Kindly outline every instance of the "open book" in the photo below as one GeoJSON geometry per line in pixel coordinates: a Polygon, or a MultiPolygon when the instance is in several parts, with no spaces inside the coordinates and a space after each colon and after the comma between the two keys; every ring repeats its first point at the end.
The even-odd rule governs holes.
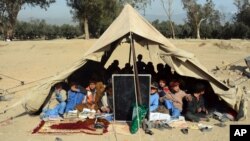
{"type": "Polygon", "coordinates": [[[157,112],[151,112],[150,115],[150,121],[159,120],[165,120],[169,121],[171,118],[172,117],[168,114],[165,114],[157,112]]]}

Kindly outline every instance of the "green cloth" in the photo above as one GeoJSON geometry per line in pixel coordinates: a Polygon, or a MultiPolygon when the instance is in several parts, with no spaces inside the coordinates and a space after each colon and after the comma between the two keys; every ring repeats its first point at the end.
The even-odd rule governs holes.
{"type": "Polygon", "coordinates": [[[138,107],[135,106],[135,104],[133,108],[132,120],[130,128],[130,132],[133,134],[135,134],[138,130],[142,122],[142,121],[145,117],[148,111],[148,110],[147,106],[143,105],[138,105],[138,107]],[[137,113],[137,109],[138,108],[139,119],[137,113]],[[139,122],[139,127],[138,125],[139,122]]]}

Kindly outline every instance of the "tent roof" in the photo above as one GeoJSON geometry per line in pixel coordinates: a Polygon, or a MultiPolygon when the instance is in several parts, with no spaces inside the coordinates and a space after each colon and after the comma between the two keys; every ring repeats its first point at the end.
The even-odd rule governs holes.
{"type": "Polygon", "coordinates": [[[85,54],[86,56],[92,53],[97,52],[104,49],[106,46],[119,39],[120,39],[129,33],[132,33],[137,35],[154,42],[158,43],[167,47],[175,48],[175,46],[170,42],[156,29],[143,17],[133,8],[128,4],[126,4],[124,8],[120,14],[104,33],[102,35],[99,39],[85,54]]]}
{"type": "MultiPolygon", "coordinates": [[[[207,80],[212,79],[216,82],[219,87],[224,89],[228,89],[228,87],[214,77],[200,64],[198,62],[193,54],[183,50],[176,47],[165,37],[156,29],[143,17],[132,7],[127,3],[120,14],[113,22],[109,27],[96,42],[85,54],[84,56],[89,59],[93,58],[93,54],[102,52],[110,49],[109,45],[116,41],[126,37],[131,33],[144,39],[148,41],[147,43],[159,45],[164,52],[181,60],[185,63],[189,58],[191,62],[195,62],[194,65],[201,70],[194,73],[194,68],[190,68],[190,63],[187,69],[183,69],[180,65],[176,65],[177,62],[175,62],[173,68],[179,73],[185,76],[191,76],[191,77],[207,79],[207,80]],[[197,74],[203,74],[207,74],[206,77],[197,74]]],[[[149,52],[157,52],[156,46],[149,52]]],[[[159,56],[161,52],[159,52],[154,55],[159,56]]],[[[160,63],[158,59],[158,61],[153,61],[153,63],[160,63]]],[[[168,62],[169,66],[172,63],[168,62]]],[[[138,42],[139,43],[142,41],[138,42]]]]}

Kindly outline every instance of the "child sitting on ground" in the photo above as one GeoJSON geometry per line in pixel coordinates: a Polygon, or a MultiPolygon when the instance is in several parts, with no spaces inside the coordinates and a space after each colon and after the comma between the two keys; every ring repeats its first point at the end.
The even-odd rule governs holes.
{"type": "Polygon", "coordinates": [[[62,85],[63,84],[59,83],[55,85],[55,89],[52,94],[50,99],[46,106],[43,108],[43,112],[41,114],[41,118],[43,119],[48,118],[52,118],[63,117],[64,111],[65,113],[66,102],[65,102],[67,98],[66,93],[66,92],[62,87],[62,85]]]}

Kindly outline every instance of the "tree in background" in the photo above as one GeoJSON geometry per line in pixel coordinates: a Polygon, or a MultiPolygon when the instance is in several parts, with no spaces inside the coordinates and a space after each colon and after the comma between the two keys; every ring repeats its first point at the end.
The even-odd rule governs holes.
{"type": "Polygon", "coordinates": [[[167,16],[168,20],[169,21],[172,34],[172,38],[175,39],[175,32],[172,20],[173,10],[172,8],[173,4],[173,0],[161,0],[162,5],[165,12],[167,16]]]}
{"type": "Polygon", "coordinates": [[[76,21],[78,21],[80,23],[81,27],[83,27],[85,35],[85,39],[89,39],[90,35],[89,31],[90,32],[91,30],[92,35],[95,36],[100,29],[101,24],[108,22],[110,22],[109,25],[117,15],[117,0],[65,0],[67,1],[67,5],[72,8],[73,19],[76,21]]]}
{"type": "MultiPolygon", "coordinates": [[[[164,36],[169,38],[172,37],[171,27],[170,26],[170,22],[168,21],[161,21],[161,22],[158,20],[156,20],[152,22],[152,25],[164,35],[164,36]]],[[[181,39],[188,38],[192,35],[192,30],[188,24],[186,23],[182,25],[179,25],[173,24],[175,31],[176,34],[175,34],[177,38],[183,38],[181,39]]]]}
{"type": "Polygon", "coordinates": [[[152,0],[117,0],[119,1],[121,5],[125,5],[127,3],[131,5],[133,7],[139,10],[143,10],[145,14],[145,8],[149,5],[151,4],[152,0]]]}
{"type": "Polygon", "coordinates": [[[0,37],[3,38],[4,38],[5,34],[6,36],[7,22],[7,15],[8,17],[7,12],[6,0],[1,0],[0,3],[0,37]]]}
{"type": "Polygon", "coordinates": [[[0,35],[4,33],[4,25],[6,18],[6,7],[4,2],[2,1],[0,1],[0,35]]]}
{"type": "Polygon", "coordinates": [[[220,28],[221,24],[221,20],[223,16],[218,10],[215,10],[215,5],[212,0],[207,0],[205,4],[204,3],[203,8],[204,18],[205,16],[206,20],[204,20],[202,25],[200,25],[201,32],[200,32],[203,37],[206,38],[215,38],[217,36],[218,32],[217,30],[220,28]]]}
{"type": "Polygon", "coordinates": [[[39,6],[42,8],[46,9],[50,4],[55,2],[55,0],[1,0],[1,6],[3,6],[4,7],[0,8],[1,12],[0,13],[4,12],[4,17],[6,20],[7,21],[3,23],[6,24],[3,26],[5,31],[4,30],[5,36],[5,37],[11,39],[13,38],[14,27],[16,23],[18,14],[21,9],[25,4],[29,5],[34,6],[38,5],[39,6]]]}
{"type": "Polygon", "coordinates": [[[206,0],[206,3],[203,5],[197,3],[197,0],[182,0],[182,1],[184,8],[187,12],[187,20],[186,22],[190,25],[193,30],[193,34],[196,34],[196,38],[199,39],[200,39],[200,29],[202,22],[206,21],[210,21],[207,23],[212,24],[216,25],[217,22],[220,21],[220,12],[214,8],[214,4],[212,0],[206,0]]]}
{"type": "Polygon", "coordinates": [[[235,19],[237,22],[241,22],[248,26],[249,28],[250,26],[250,4],[249,0],[235,0],[234,3],[238,10],[238,12],[236,14],[235,19]]]}
{"type": "Polygon", "coordinates": [[[77,37],[78,37],[81,35],[79,26],[75,26],[66,24],[60,25],[62,26],[56,25],[47,24],[44,20],[33,19],[28,22],[18,21],[17,22],[15,28],[15,38],[21,40],[43,40],[41,39],[49,40],[58,38],[62,38],[71,39],[77,37]]]}

